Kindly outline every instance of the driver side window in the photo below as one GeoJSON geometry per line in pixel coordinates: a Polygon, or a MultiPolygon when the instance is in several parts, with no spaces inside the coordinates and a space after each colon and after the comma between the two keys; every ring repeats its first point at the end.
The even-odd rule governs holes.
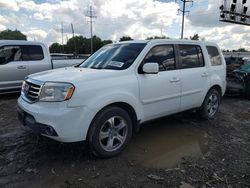
{"type": "Polygon", "coordinates": [[[146,63],[151,62],[158,63],[159,65],[159,71],[161,71],[174,70],[176,67],[175,62],[174,49],[173,45],[160,45],[152,48],[146,56],[143,63],[145,64],[146,63]]]}
{"type": "Polygon", "coordinates": [[[0,48],[0,65],[6,64],[13,61],[22,61],[22,54],[20,46],[4,46],[0,48]]]}

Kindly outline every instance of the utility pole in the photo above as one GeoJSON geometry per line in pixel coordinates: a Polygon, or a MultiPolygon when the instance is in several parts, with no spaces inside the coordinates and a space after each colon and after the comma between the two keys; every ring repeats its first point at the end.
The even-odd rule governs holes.
{"type": "Polygon", "coordinates": [[[97,17],[93,14],[95,14],[93,10],[92,11],[92,6],[90,6],[88,11],[87,12],[86,16],[90,18],[90,22],[89,20],[90,24],[90,28],[91,42],[91,55],[93,52],[93,31],[92,30],[93,18],[95,18],[97,17]]]}
{"type": "Polygon", "coordinates": [[[61,22],[61,27],[62,41],[62,53],[64,53],[64,47],[63,34],[63,22],[61,22]]]}
{"type": "Polygon", "coordinates": [[[161,32],[160,36],[163,37],[163,30],[162,32],[163,29],[161,25],[161,29],[160,32],[161,32]]]}
{"type": "Polygon", "coordinates": [[[75,53],[74,55],[78,54],[77,53],[76,44],[74,33],[74,28],[72,22],[71,25],[72,32],[74,44],[75,51],[74,49],[75,53]]]}
{"type": "Polygon", "coordinates": [[[193,0],[181,0],[183,3],[182,11],[181,9],[178,9],[178,12],[182,12],[182,24],[181,35],[181,39],[183,39],[184,30],[185,18],[185,14],[190,12],[191,11],[186,11],[186,3],[193,3],[193,0]]]}

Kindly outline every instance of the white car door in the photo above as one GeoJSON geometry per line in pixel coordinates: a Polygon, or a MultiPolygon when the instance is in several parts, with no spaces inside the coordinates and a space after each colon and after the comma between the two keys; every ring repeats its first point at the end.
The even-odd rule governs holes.
{"type": "Polygon", "coordinates": [[[208,89],[210,85],[209,77],[209,73],[208,69],[205,65],[204,57],[202,51],[201,47],[197,45],[178,45],[179,47],[180,58],[181,64],[181,75],[182,79],[181,86],[182,90],[181,97],[181,109],[182,111],[193,108],[201,106],[207,91],[207,87],[208,89]]]}
{"type": "Polygon", "coordinates": [[[27,62],[23,61],[22,60],[22,52],[20,46],[9,45],[0,47],[0,92],[10,91],[11,90],[20,88],[23,80],[28,73],[28,67],[27,62]]]}
{"type": "Polygon", "coordinates": [[[174,52],[174,45],[159,45],[152,48],[147,55],[140,66],[139,70],[138,79],[139,83],[140,99],[143,106],[143,111],[144,121],[167,115],[179,111],[180,105],[180,101],[181,89],[180,84],[181,80],[180,75],[180,70],[176,70],[176,64],[174,52]],[[140,71],[143,64],[148,62],[157,62],[160,67],[159,74],[146,74],[140,71]]]}

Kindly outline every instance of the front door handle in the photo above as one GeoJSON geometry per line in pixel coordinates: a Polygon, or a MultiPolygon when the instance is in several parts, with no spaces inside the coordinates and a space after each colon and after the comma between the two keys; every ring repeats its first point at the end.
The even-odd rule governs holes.
{"type": "Polygon", "coordinates": [[[16,67],[18,68],[16,69],[26,69],[26,66],[20,65],[16,67]]]}
{"type": "Polygon", "coordinates": [[[180,81],[180,79],[175,77],[171,79],[170,82],[171,83],[176,83],[180,81]]]}

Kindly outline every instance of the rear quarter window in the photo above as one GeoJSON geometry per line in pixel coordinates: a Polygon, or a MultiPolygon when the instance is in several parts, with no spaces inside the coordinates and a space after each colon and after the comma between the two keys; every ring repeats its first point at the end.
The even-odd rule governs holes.
{"type": "Polygon", "coordinates": [[[44,54],[41,46],[39,45],[24,45],[22,46],[23,56],[23,60],[28,61],[36,61],[44,59],[44,54]]]}
{"type": "Polygon", "coordinates": [[[215,66],[222,65],[222,63],[220,55],[218,50],[217,47],[213,46],[206,46],[206,50],[207,49],[210,60],[212,66],[215,66]]]}

